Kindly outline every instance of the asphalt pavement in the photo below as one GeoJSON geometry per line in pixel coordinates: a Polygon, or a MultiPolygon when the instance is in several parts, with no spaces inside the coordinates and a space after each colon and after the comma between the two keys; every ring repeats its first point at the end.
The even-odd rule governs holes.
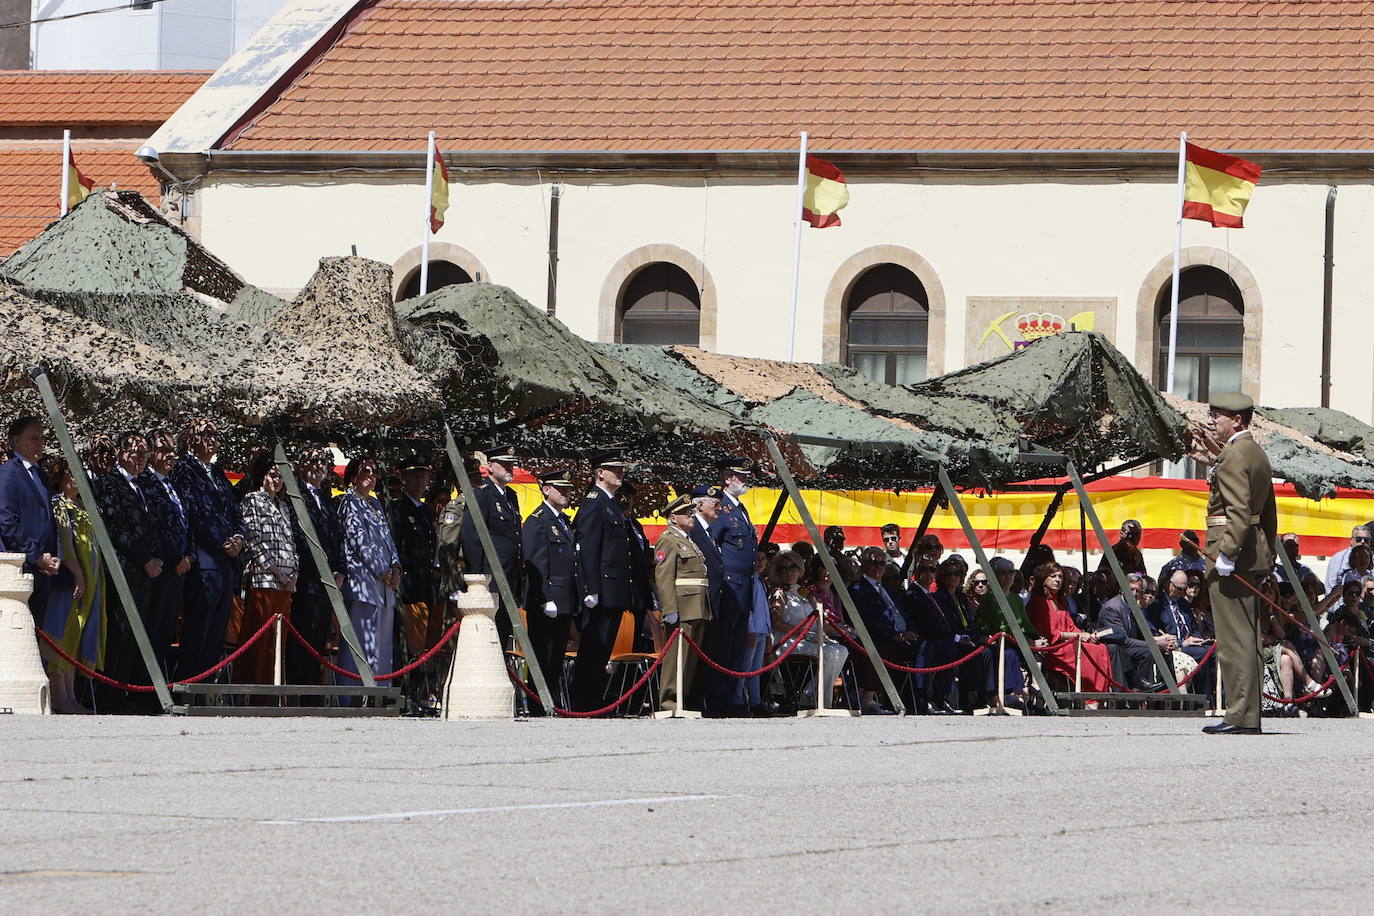
{"type": "Polygon", "coordinates": [[[448,723],[424,720],[218,719],[0,716],[0,912],[198,913],[669,912],[973,912],[1185,910],[1367,912],[1374,887],[1369,806],[1374,724],[1367,720],[1274,720],[1261,737],[1204,737],[1201,719],[909,718],[448,723]]]}

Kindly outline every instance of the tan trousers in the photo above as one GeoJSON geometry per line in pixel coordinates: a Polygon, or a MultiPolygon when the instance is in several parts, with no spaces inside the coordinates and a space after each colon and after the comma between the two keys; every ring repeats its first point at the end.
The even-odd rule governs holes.
{"type": "MultiPolygon", "coordinates": [[[[1259,728],[1261,723],[1262,651],[1259,617],[1259,598],[1238,580],[1240,572],[1228,577],[1218,577],[1214,571],[1209,573],[1209,590],[1213,619],[1216,632],[1217,658],[1221,671],[1227,711],[1224,721],[1235,726],[1259,728]]],[[[1246,581],[1253,583],[1254,574],[1246,574],[1246,581]]]]}
{"type": "MultiPolygon", "coordinates": [[[[660,684],[659,703],[661,710],[679,710],[676,689],[677,661],[679,650],[676,643],[667,653],[659,673],[660,684]]],[[[684,642],[680,640],[682,646],[683,668],[683,690],[687,698],[693,698],[693,686],[699,660],[694,650],[684,642]]],[[[701,646],[709,620],[689,620],[681,622],[676,626],[669,629],[669,633],[676,629],[680,628],[701,646]]]]}

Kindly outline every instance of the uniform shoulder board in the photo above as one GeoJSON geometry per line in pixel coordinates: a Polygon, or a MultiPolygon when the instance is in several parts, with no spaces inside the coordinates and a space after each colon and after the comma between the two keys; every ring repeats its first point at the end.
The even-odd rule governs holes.
{"type": "Polygon", "coordinates": [[[591,499],[596,498],[597,494],[597,489],[592,487],[587,493],[584,498],[587,499],[591,499]]]}

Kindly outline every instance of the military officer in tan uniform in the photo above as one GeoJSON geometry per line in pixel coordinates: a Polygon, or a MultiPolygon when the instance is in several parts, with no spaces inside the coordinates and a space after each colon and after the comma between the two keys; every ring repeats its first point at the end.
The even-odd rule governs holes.
{"type": "Polygon", "coordinates": [[[1221,393],[1210,399],[1210,422],[1218,439],[1225,443],[1211,472],[1207,513],[1207,555],[1215,562],[1208,578],[1218,657],[1227,703],[1226,720],[1203,728],[1208,734],[1260,734],[1262,668],[1259,599],[1241,579],[1254,585],[1273,569],[1277,519],[1270,462],[1249,429],[1253,413],[1253,401],[1241,393],[1221,393]]]}
{"type": "MultiPolygon", "coordinates": [[[[693,500],[684,494],[659,511],[669,522],[654,548],[655,580],[662,609],[663,621],[670,631],[679,628],[700,645],[712,616],[709,600],[706,559],[689,534],[695,522],[693,500]]],[[[665,658],[660,677],[660,707],[665,710],[678,710],[678,704],[693,696],[693,684],[697,668],[697,656],[690,647],[684,647],[682,681],[684,698],[677,697],[677,650],[675,646],[665,658]]]]}

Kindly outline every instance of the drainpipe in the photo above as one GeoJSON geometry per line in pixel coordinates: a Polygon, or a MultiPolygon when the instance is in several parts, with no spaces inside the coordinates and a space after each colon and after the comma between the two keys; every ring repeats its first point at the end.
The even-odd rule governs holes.
{"type": "Polygon", "coordinates": [[[552,316],[556,314],[559,215],[561,198],[561,184],[555,182],[551,187],[549,222],[548,257],[548,273],[546,302],[547,313],[552,316]]]}
{"type": "Polygon", "coordinates": [[[1321,379],[1321,407],[1330,407],[1331,379],[1333,257],[1334,235],[1334,215],[1337,192],[1337,186],[1329,186],[1325,214],[1322,332],[1321,379]]]}

